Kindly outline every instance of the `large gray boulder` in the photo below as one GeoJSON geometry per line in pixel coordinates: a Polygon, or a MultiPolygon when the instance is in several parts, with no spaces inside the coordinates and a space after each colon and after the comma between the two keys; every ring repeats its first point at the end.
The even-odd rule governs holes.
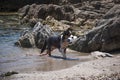
{"type": "Polygon", "coordinates": [[[24,31],[22,35],[21,35],[19,39],[19,40],[14,44],[22,47],[26,47],[29,48],[34,47],[41,48],[44,43],[44,40],[50,36],[53,35],[55,35],[51,28],[47,25],[44,25],[39,22],[34,26],[35,27],[31,30],[28,30],[24,31]]]}
{"type": "Polygon", "coordinates": [[[100,20],[97,24],[95,28],[94,28],[83,36],[84,37],[80,37],[72,47],[72,49],[83,52],[90,52],[98,50],[99,51],[104,51],[108,52],[109,51],[120,50],[120,32],[119,34],[120,30],[120,5],[116,5],[106,13],[103,19],[100,20]]]}

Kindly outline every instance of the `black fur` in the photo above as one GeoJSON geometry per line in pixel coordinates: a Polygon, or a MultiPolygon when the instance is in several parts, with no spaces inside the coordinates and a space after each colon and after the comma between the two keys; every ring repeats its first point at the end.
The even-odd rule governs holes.
{"type": "Polygon", "coordinates": [[[43,46],[41,50],[41,53],[43,53],[46,48],[47,44],[47,41],[45,39],[43,46]]]}
{"type": "MultiPolygon", "coordinates": [[[[65,42],[63,41],[68,38],[71,34],[72,29],[70,28],[67,29],[67,30],[63,32],[62,37],[60,36],[62,35],[56,36],[52,36],[46,39],[43,46],[41,50],[41,53],[43,53],[46,48],[47,50],[47,55],[48,53],[50,57],[51,56],[52,46],[54,46],[54,47],[59,49],[59,52],[61,47],[61,42],[65,42]]],[[[64,50],[64,53],[66,53],[66,47],[64,50]]]]}

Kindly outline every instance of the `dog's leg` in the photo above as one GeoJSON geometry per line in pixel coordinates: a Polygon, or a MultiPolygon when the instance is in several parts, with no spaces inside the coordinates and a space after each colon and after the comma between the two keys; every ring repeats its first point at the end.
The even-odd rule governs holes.
{"type": "Polygon", "coordinates": [[[66,49],[65,47],[64,52],[66,55],[66,49]]]}
{"type": "Polygon", "coordinates": [[[47,55],[51,56],[51,51],[47,49],[46,53],[42,54],[39,55],[41,56],[47,55]]]}
{"type": "Polygon", "coordinates": [[[66,58],[66,47],[64,50],[64,58],[66,58]]]}
{"type": "Polygon", "coordinates": [[[51,55],[51,50],[47,49],[47,53],[50,57],[51,55]]]}
{"type": "Polygon", "coordinates": [[[62,54],[64,59],[65,58],[66,60],[66,50],[65,49],[61,49],[60,51],[62,54]]]}
{"type": "Polygon", "coordinates": [[[50,57],[51,55],[51,51],[52,47],[49,41],[47,48],[47,53],[50,57]]]}

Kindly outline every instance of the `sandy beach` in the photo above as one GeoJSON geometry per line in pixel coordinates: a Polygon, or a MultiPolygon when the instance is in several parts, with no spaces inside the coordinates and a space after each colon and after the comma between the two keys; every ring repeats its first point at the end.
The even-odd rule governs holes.
{"type": "Polygon", "coordinates": [[[4,80],[119,80],[120,78],[120,54],[115,55],[114,57],[110,58],[109,57],[98,59],[93,60],[81,63],[78,64],[72,67],[65,69],[53,71],[41,72],[35,72],[25,73],[21,73],[14,75],[13,75],[9,77],[5,77],[1,79],[4,80]]]}

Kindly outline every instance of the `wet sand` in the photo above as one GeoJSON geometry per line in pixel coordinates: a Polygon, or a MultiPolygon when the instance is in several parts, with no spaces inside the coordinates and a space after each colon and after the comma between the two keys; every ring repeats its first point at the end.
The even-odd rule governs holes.
{"type": "Polygon", "coordinates": [[[69,68],[55,71],[41,72],[37,72],[25,73],[21,73],[14,75],[13,76],[4,78],[3,80],[119,80],[120,78],[120,55],[116,55],[118,56],[114,56],[113,58],[106,58],[93,60],[82,63],[79,63],[79,64],[69,68]]]}
{"type": "MultiPolygon", "coordinates": [[[[21,73],[29,72],[42,71],[40,72],[45,71],[50,71],[59,70],[71,67],[78,64],[79,62],[83,63],[81,62],[89,61],[92,59],[86,55],[90,55],[86,53],[85,54],[83,53],[79,53],[75,51],[68,49],[67,52],[67,59],[65,60],[63,59],[61,54],[57,49],[52,52],[53,53],[51,57],[50,57],[47,55],[43,56],[39,56],[40,54],[39,55],[40,50],[38,49],[26,49],[24,48],[21,50],[22,52],[12,54],[8,53],[10,54],[3,56],[5,57],[1,57],[0,62],[1,66],[0,64],[0,73],[4,73],[10,71],[15,71],[21,73]],[[79,58],[80,57],[82,58],[79,58]]],[[[16,48],[15,50],[17,50],[16,48]]]]}
{"type": "MultiPolygon", "coordinates": [[[[84,56],[80,55],[82,56],[75,56],[74,58],[76,61],[79,57],[79,63],[78,63],[72,67],[70,67],[58,70],[42,72],[41,71],[25,72],[20,73],[15,75],[13,75],[9,77],[1,78],[3,80],[119,80],[120,78],[120,54],[116,54],[118,55],[113,55],[115,56],[111,58],[109,57],[98,59],[94,59],[90,56],[88,55],[84,56]],[[81,60],[85,60],[87,59],[89,60],[81,63],[80,59],[81,60]]],[[[48,57],[45,59],[53,61],[53,64],[50,64],[54,66],[50,66],[54,68],[57,67],[53,65],[55,63],[54,60],[57,61],[57,60],[60,61],[65,62],[65,60],[61,59],[58,58],[58,59],[45,56],[43,57],[48,57]]],[[[61,67],[63,66],[59,63],[56,64],[61,67]]],[[[71,62],[72,63],[73,56],[72,59],[68,62],[71,62]]],[[[70,49],[68,52],[72,52],[70,49]]],[[[73,61],[74,63],[74,60],[73,61]]]]}

